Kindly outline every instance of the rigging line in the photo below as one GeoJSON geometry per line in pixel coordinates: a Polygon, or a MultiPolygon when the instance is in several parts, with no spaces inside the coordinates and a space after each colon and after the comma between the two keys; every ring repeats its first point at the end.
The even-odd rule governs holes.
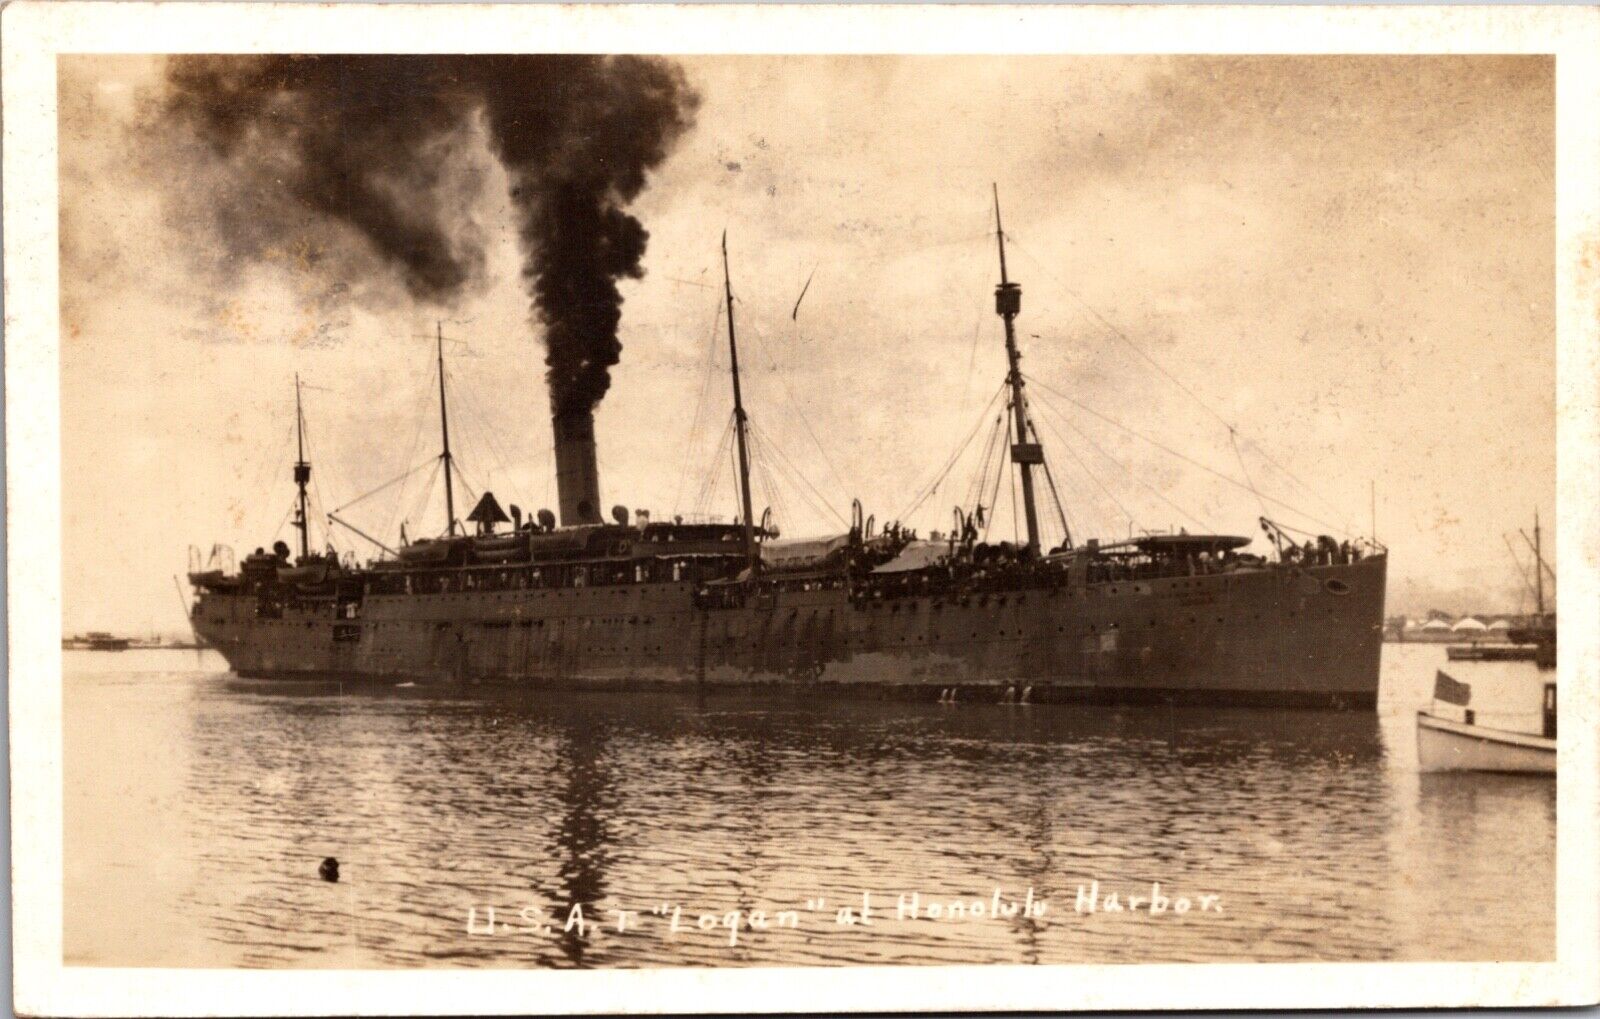
{"type": "MultiPolygon", "coordinates": [[[[1020,530],[1017,515],[1019,500],[1017,491],[1019,471],[1014,469],[1006,471],[1010,482],[1010,493],[1011,513],[1013,521],[1013,538],[1020,541],[1020,530]]],[[[1008,426],[1008,440],[1010,439],[1010,430],[1008,426]]],[[[1012,444],[1008,441],[1008,447],[1012,444]]]]}
{"type": "MultiPolygon", "coordinates": [[[[1008,231],[1007,235],[1016,248],[1021,251],[1050,279],[1076,300],[1100,322],[1104,327],[1152,366],[1175,386],[1232,433],[1236,431],[1236,427],[1133,341],[1095,308],[1081,295],[1048,269],[1044,263],[1028,249],[1015,240],[1008,231]]],[[[1297,478],[1276,462],[1259,443],[1246,436],[1246,442],[1251,445],[1270,463],[1307,493],[1312,495],[1336,516],[1343,516],[1342,512],[1318,492],[1297,478]]]]}
{"type": "MultiPolygon", "coordinates": [[[[986,542],[995,517],[998,504],[998,493],[1001,481],[1006,471],[1006,459],[1003,452],[994,457],[996,464],[993,486],[989,496],[990,510],[985,519],[983,538],[986,542]]],[[[1010,428],[1011,422],[1010,407],[1008,402],[1007,412],[1002,415],[1004,420],[1003,441],[1009,446],[1011,434],[1010,428]]],[[[997,436],[1002,430],[997,426],[997,436]]],[[[1003,445],[996,448],[1003,449],[1003,445]]]]}
{"type": "Polygon", "coordinates": [[[525,502],[527,493],[516,486],[517,476],[508,465],[516,459],[507,454],[506,447],[500,443],[497,432],[493,428],[483,404],[476,400],[472,386],[458,386],[453,391],[463,396],[473,423],[482,433],[482,437],[495,464],[500,470],[510,488],[510,495],[520,502],[525,502]]]}
{"type": "Polygon", "coordinates": [[[1007,231],[1007,237],[1015,248],[1023,252],[1045,276],[1053,281],[1088,311],[1109,331],[1153,367],[1199,406],[1226,427],[1232,428],[1231,424],[1180,380],[1146,352],[1088,302],[1083,296],[1048,269],[1045,263],[1007,231]]]}
{"type": "MultiPolygon", "coordinates": [[[[1100,413],[1031,376],[1026,376],[1028,381],[1106,423],[1234,486],[1247,491],[1252,490],[1243,483],[1126,426],[1100,413]]],[[[1280,506],[1334,532],[1344,534],[1343,529],[1318,518],[1293,505],[1275,497],[1256,493],[1261,500],[1280,506]]]]}
{"type": "Polygon", "coordinates": [[[1265,503],[1262,499],[1259,492],[1256,488],[1240,453],[1236,439],[1236,430],[1230,425],[1228,431],[1234,453],[1252,493],[1256,496],[1261,512],[1261,517],[1267,517],[1268,513],[1265,503]]]}
{"type": "Polygon", "coordinates": [[[479,496],[480,491],[468,481],[467,476],[454,457],[452,457],[450,463],[451,467],[455,472],[455,476],[466,489],[468,497],[468,501],[475,503],[479,496]]]}
{"type": "Polygon", "coordinates": [[[681,501],[684,480],[689,476],[695,447],[699,441],[703,425],[703,411],[711,382],[715,372],[715,357],[724,297],[719,293],[711,326],[704,373],[698,393],[690,430],[686,440],[683,461],[674,495],[672,512],[676,513],[681,501]]]}
{"type": "Polygon", "coordinates": [[[1069,454],[1084,472],[1117,508],[1128,521],[1130,525],[1136,528],[1140,527],[1137,520],[1087,465],[1072,446],[1048,419],[1041,418],[1045,423],[1047,427],[1054,431],[1069,454]]]}
{"type": "Polygon", "coordinates": [[[1534,588],[1528,577],[1528,572],[1519,559],[1512,544],[1507,535],[1503,533],[1502,538],[1518,570],[1519,576],[1523,583],[1524,593],[1528,595],[1536,595],[1534,588]]]}
{"type": "MultiPolygon", "coordinates": [[[[1050,466],[1048,457],[1042,457],[1042,464],[1046,478],[1062,529],[1064,542],[1071,545],[1071,529],[1068,524],[1063,504],[1056,486],[1050,466]]],[[[1037,426],[1033,424],[1030,416],[1030,427],[1035,441],[1040,442],[1037,426]]]]}
{"type": "MultiPolygon", "coordinates": [[[[1041,460],[1052,499],[1056,507],[1063,534],[1063,543],[1068,547],[1072,546],[1071,536],[1073,528],[1053,476],[1053,472],[1050,463],[1050,459],[1047,455],[1041,460]]],[[[1034,441],[1043,448],[1044,444],[1033,415],[1029,414],[1027,418],[1034,441]]],[[[1026,404],[1031,407],[1031,400],[1026,404]]],[[[1025,402],[1029,399],[1025,396],[1025,402]]]]}
{"type": "Polygon", "coordinates": [[[986,437],[984,446],[976,470],[968,487],[963,505],[974,507],[973,513],[982,508],[988,481],[990,465],[998,442],[998,437],[1004,418],[1004,410],[997,413],[986,437]]]}
{"type": "MultiPolygon", "coordinates": [[[[427,410],[434,387],[437,365],[432,357],[427,360],[428,372],[426,381],[419,391],[414,412],[416,423],[412,441],[407,454],[402,462],[414,462],[423,428],[427,418],[427,410]]],[[[380,534],[392,534],[405,507],[405,491],[403,487],[397,496],[380,534]]],[[[432,457],[428,462],[435,462],[438,457],[432,457]]]]}
{"type": "Polygon", "coordinates": [[[972,339],[969,351],[969,362],[967,373],[968,384],[963,393],[963,403],[970,392],[970,381],[974,374],[976,353],[985,319],[982,306],[979,305],[976,313],[972,339]]]}
{"type": "MultiPolygon", "coordinates": [[[[317,510],[319,520],[322,519],[320,515],[326,503],[321,493],[319,480],[322,472],[312,474],[310,482],[310,501],[317,510]]],[[[312,430],[301,416],[300,427],[305,449],[306,463],[314,462],[317,454],[313,445],[312,430]]],[[[334,546],[333,535],[324,522],[321,527],[323,534],[323,543],[328,546],[334,546]]],[[[311,546],[311,518],[305,519],[307,544],[311,546]]]]}
{"type": "MultiPolygon", "coordinates": [[[[1077,529],[1075,517],[1067,513],[1062,502],[1057,498],[1057,504],[1060,515],[1060,521],[1062,525],[1064,543],[1068,548],[1072,547],[1072,532],[1077,529]]],[[[1053,472],[1047,459],[1044,465],[1047,481],[1055,495],[1056,485],[1053,479],[1053,472]]]]}
{"type": "MultiPolygon", "coordinates": [[[[754,428],[749,428],[746,438],[754,440],[751,445],[752,468],[764,494],[763,498],[768,508],[787,518],[787,507],[779,491],[777,467],[775,459],[770,455],[769,444],[754,428]]],[[[801,491],[801,499],[805,502],[805,493],[801,491]]],[[[752,423],[747,421],[747,427],[752,423]]]]}
{"type": "Polygon", "coordinates": [[[759,443],[753,443],[754,431],[749,427],[750,423],[747,420],[747,450],[752,489],[752,513],[754,513],[754,503],[759,494],[761,499],[771,505],[770,477],[767,472],[767,466],[762,459],[759,443]]]}
{"type": "Polygon", "coordinates": [[[699,498],[696,503],[696,514],[704,516],[710,512],[711,503],[719,487],[724,457],[733,449],[733,440],[735,432],[734,416],[731,410],[712,457],[705,470],[705,475],[699,498]]]}
{"type": "MultiPolygon", "coordinates": [[[[778,488],[769,459],[764,453],[763,445],[758,439],[752,449],[752,468],[763,495],[763,502],[776,513],[786,515],[785,510],[781,505],[782,500],[778,492],[778,488]]],[[[746,438],[753,438],[755,433],[751,432],[746,438]]],[[[751,513],[755,512],[754,505],[751,513]]]]}
{"type": "Polygon", "coordinates": [[[270,496],[272,485],[268,484],[268,475],[275,470],[287,454],[280,453],[280,449],[292,448],[296,425],[291,421],[283,433],[283,437],[277,442],[267,441],[262,449],[263,459],[258,462],[254,480],[248,490],[257,501],[264,503],[270,496]]]}
{"type": "Polygon", "coordinates": [[[1065,538],[1070,541],[1070,531],[1067,526],[1064,508],[1050,472],[1048,462],[1042,455],[1043,445],[1036,427],[1032,422],[1032,415],[1026,412],[1030,409],[1029,397],[1024,393],[1023,397],[1024,419],[1034,442],[1040,444],[1042,465],[1045,471],[1052,498],[1062,525],[1065,538]]]}
{"type": "Polygon", "coordinates": [[[1304,492],[1311,495],[1335,516],[1346,516],[1343,512],[1330,501],[1286,469],[1273,458],[1256,442],[1246,436],[1245,444],[1250,446],[1264,459],[1304,492]]]}
{"type": "Polygon", "coordinates": [[[965,510],[972,512],[971,508],[981,504],[983,490],[988,474],[989,450],[993,442],[994,430],[1000,425],[998,413],[993,422],[989,422],[982,445],[979,450],[974,469],[968,477],[959,505],[965,510]]]}
{"type": "Polygon", "coordinates": [[[431,457],[424,461],[385,482],[377,487],[334,509],[330,512],[336,514],[401,482],[422,469],[437,461],[438,457],[431,457]]]}
{"type": "MultiPolygon", "coordinates": [[[[469,445],[478,453],[488,453],[482,460],[491,461],[490,467],[498,466],[503,474],[509,476],[510,472],[495,448],[492,431],[481,417],[471,394],[471,386],[456,385],[455,373],[447,367],[445,373],[450,392],[457,397],[457,406],[466,410],[467,414],[461,417],[461,423],[471,427],[461,428],[459,440],[463,449],[469,445]]],[[[457,469],[457,476],[466,479],[459,462],[462,458],[458,455],[453,455],[452,459],[457,469]]]]}
{"type": "MultiPolygon", "coordinates": [[[[737,453],[737,448],[730,448],[729,452],[730,470],[730,475],[734,480],[734,484],[737,489],[745,483],[741,478],[737,453]]],[[[740,511],[734,514],[735,521],[741,524],[746,523],[742,519],[742,507],[740,511]]]]}
{"type": "Polygon", "coordinates": [[[804,490],[794,485],[793,479],[785,476],[781,463],[766,454],[771,444],[767,436],[761,435],[758,441],[758,446],[761,451],[760,467],[768,497],[769,504],[780,520],[790,521],[798,518],[791,514],[791,508],[784,493],[781,482],[788,481],[813,514],[823,516],[818,507],[809,500],[804,490]]]}
{"type": "MultiPolygon", "coordinates": [[[[807,488],[815,499],[814,509],[819,507],[826,510],[825,515],[830,515],[842,525],[848,528],[848,524],[844,517],[831,502],[806,476],[782,448],[764,429],[756,426],[761,433],[765,449],[769,448],[780,463],[779,468],[786,468],[794,481],[798,481],[797,489],[804,499],[807,488]]],[[[754,424],[747,420],[747,424],[754,424]]]]}
{"type": "Polygon", "coordinates": [[[1071,422],[1070,418],[1041,396],[1040,405],[1058,417],[1059,422],[1088,444],[1105,459],[1109,461],[1132,480],[1160,499],[1163,503],[1203,531],[1215,532],[1215,527],[1200,519],[1140,477],[1130,466],[1103,448],[1088,435],[1071,422]]]}
{"type": "Polygon", "coordinates": [[[692,511],[696,515],[705,514],[712,491],[720,477],[720,467],[725,445],[729,442],[733,427],[733,413],[730,412],[711,457],[702,469],[700,483],[692,511]]]}
{"type": "Polygon", "coordinates": [[[753,437],[753,432],[747,431],[747,449],[751,483],[752,505],[753,514],[755,501],[763,501],[771,505],[771,495],[765,475],[764,466],[757,451],[757,446],[750,441],[753,437]]]}
{"type": "MultiPolygon", "coordinates": [[[[308,550],[315,547],[311,539],[311,525],[313,518],[320,521],[325,520],[323,514],[324,505],[317,482],[313,477],[308,495],[307,532],[307,538],[308,550]]],[[[324,522],[322,526],[324,544],[333,546],[333,535],[324,522]]]]}
{"type": "Polygon", "coordinates": [[[900,519],[907,520],[929,498],[934,494],[955,466],[983,425],[992,406],[1006,388],[1003,382],[991,396],[977,416],[972,427],[959,445],[931,480],[918,489],[910,506],[900,514],[900,519]]]}
{"type": "MultiPolygon", "coordinates": [[[[479,452],[483,452],[474,436],[469,443],[469,434],[471,429],[459,431],[458,440],[458,450],[452,453],[448,461],[454,477],[467,489],[468,501],[476,501],[480,491],[468,481],[468,476],[462,465],[462,457],[458,454],[469,445],[479,452]]],[[[454,385],[452,372],[447,368],[444,372],[445,382],[450,385],[450,391],[459,397],[465,390],[454,385]]],[[[466,400],[457,399],[457,407],[471,407],[466,400]]],[[[468,419],[462,418],[463,423],[468,419]]]]}
{"type": "MultiPolygon", "coordinates": [[[[310,484],[311,500],[317,511],[317,519],[323,521],[321,525],[323,544],[337,550],[333,533],[327,526],[321,514],[327,503],[321,493],[319,479],[323,472],[313,473],[310,484]]],[[[312,430],[302,419],[301,427],[307,462],[314,462],[316,455],[312,440],[312,430]]],[[[310,545],[310,518],[305,521],[307,528],[306,532],[308,545],[310,545]]]]}
{"type": "MultiPolygon", "coordinates": [[[[778,457],[774,458],[773,465],[779,479],[786,482],[799,496],[801,500],[818,519],[825,522],[830,516],[842,527],[848,528],[848,524],[832,505],[815,492],[808,494],[806,488],[809,483],[786,458],[781,449],[777,449],[778,457]]],[[[763,442],[770,446],[770,439],[764,436],[763,442]]]]}
{"type": "Polygon", "coordinates": [[[694,506],[694,513],[703,516],[709,511],[710,503],[720,480],[723,458],[732,441],[734,430],[734,414],[730,411],[711,458],[704,468],[700,490],[694,506]]]}
{"type": "Polygon", "coordinates": [[[443,458],[441,456],[434,459],[435,469],[429,473],[428,479],[420,494],[420,500],[413,505],[411,512],[402,517],[401,526],[403,527],[406,519],[419,519],[424,515],[431,500],[431,494],[438,478],[439,470],[443,463],[443,458]]]}
{"type": "MultiPolygon", "coordinates": [[[[829,504],[825,496],[810,482],[776,441],[762,429],[763,447],[770,454],[778,469],[784,469],[801,483],[795,486],[800,495],[815,509],[817,503],[812,503],[806,492],[807,488],[817,501],[824,506],[828,506],[828,512],[843,523],[843,518],[829,504]]],[[[747,419],[747,427],[753,431],[758,427],[752,420],[747,419]]]]}
{"type": "Polygon", "coordinates": [[[279,539],[285,525],[293,514],[297,503],[291,502],[289,509],[287,509],[283,518],[273,532],[273,537],[275,541],[279,539]]]}
{"type": "Polygon", "coordinates": [[[911,503],[900,513],[900,520],[909,519],[940,486],[970,445],[985,421],[990,408],[998,397],[1003,385],[993,394],[977,416],[971,429],[938,471],[914,493],[911,503]]]}
{"type": "Polygon", "coordinates": [[[474,399],[470,395],[471,387],[456,385],[454,372],[446,368],[446,374],[451,386],[451,391],[457,396],[457,406],[467,412],[460,417],[461,428],[459,440],[463,449],[470,445],[478,454],[487,453],[481,459],[488,462],[490,468],[498,468],[502,474],[509,478],[510,473],[493,437],[493,430],[482,417],[474,399]]]}
{"type": "Polygon", "coordinates": [[[1005,403],[1000,403],[995,409],[995,416],[989,426],[977,465],[977,470],[973,480],[969,485],[967,502],[981,504],[987,486],[990,467],[1000,440],[999,435],[1006,414],[1005,403]]]}
{"type": "MultiPolygon", "coordinates": [[[[960,406],[965,406],[970,396],[976,361],[976,353],[987,317],[988,307],[982,289],[963,288],[962,295],[972,308],[974,319],[973,333],[969,349],[969,361],[960,406]]],[[[981,249],[975,248],[959,266],[963,278],[970,274],[979,257],[987,265],[990,252],[989,244],[985,243],[981,249]]],[[[982,219],[987,222],[992,213],[986,203],[982,219]]],[[[986,242],[992,241],[994,235],[992,230],[986,230],[983,236],[986,242]]],[[[987,269],[983,275],[987,278],[987,269]]]]}
{"type": "Polygon", "coordinates": [[[412,443],[404,462],[414,461],[421,434],[429,418],[429,409],[437,380],[437,366],[431,356],[428,360],[428,376],[418,395],[415,412],[416,426],[412,443]]]}
{"type": "Polygon", "coordinates": [[[847,492],[855,487],[844,479],[818,438],[785,376],[772,355],[764,335],[757,321],[752,320],[750,326],[764,355],[770,364],[789,403],[818,450],[837,483],[847,492]]]}

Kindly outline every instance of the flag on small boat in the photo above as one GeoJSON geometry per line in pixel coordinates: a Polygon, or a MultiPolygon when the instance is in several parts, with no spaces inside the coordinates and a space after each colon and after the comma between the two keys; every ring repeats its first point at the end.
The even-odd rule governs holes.
{"type": "Polygon", "coordinates": [[[1436,683],[1433,697],[1437,700],[1464,707],[1470,703],[1471,691],[1471,685],[1456,680],[1440,670],[1436,675],[1436,683]]]}

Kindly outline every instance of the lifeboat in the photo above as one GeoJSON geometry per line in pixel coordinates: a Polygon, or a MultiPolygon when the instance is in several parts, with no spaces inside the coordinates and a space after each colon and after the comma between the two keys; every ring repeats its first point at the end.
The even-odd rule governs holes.
{"type": "Polygon", "coordinates": [[[315,561],[292,566],[279,566],[275,572],[280,583],[290,583],[305,586],[316,586],[325,583],[328,578],[330,564],[325,561],[315,561]]]}
{"type": "Polygon", "coordinates": [[[552,532],[531,535],[528,540],[531,549],[541,559],[556,558],[581,554],[586,550],[589,529],[577,528],[570,528],[552,532]]]}
{"type": "Polygon", "coordinates": [[[188,579],[191,586],[197,588],[215,591],[237,588],[243,579],[238,576],[226,574],[222,569],[188,572],[188,579]]]}
{"type": "Polygon", "coordinates": [[[472,557],[475,562],[484,563],[502,563],[527,559],[530,552],[529,537],[527,533],[514,531],[506,534],[480,535],[472,540],[472,557]]]}
{"type": "Polygon", "coordinates": [[[449,560],[455,543],[448,539],[422,539],[398,549],[400,559],[410,565],[443,565],[449,560]]]}

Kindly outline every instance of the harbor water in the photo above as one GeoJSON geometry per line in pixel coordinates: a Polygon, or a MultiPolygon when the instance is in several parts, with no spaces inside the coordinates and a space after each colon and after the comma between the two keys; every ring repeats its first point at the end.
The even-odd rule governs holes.
{"type": "Polygon", "coordinates": [[[504,689],[238,680],[214,653],[168,650],[64,653],[65,821],[64,954],[67,965],[306,967],[552,967],[1245,961],[1551,960],[1555,949],[1555,783],[1543,777],[1417,773],[1414,722],[1440,667],[1470,684],[1482,723],[1538,731],[1540,674],[1528,663],[1448,663],[1440,645],[1385,645],[1378,713],[1150,707],[951,705],[710,694],[535,692],[504,689]],[[339,881],[318,878],[324,857],[338,859],[339,881]]]}

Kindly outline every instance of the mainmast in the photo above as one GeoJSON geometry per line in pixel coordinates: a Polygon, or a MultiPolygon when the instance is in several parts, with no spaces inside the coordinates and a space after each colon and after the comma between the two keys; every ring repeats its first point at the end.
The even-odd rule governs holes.
{"type": "Polygon", "coordinates": [[[296,417],[297,459],[294,465],[294,479],[298,488],[298,496],[294,526],[300,531],[300,558],[305,559],[309,553],[307,502],[307,488],[312,468],[305,458],[303,435],[303,417],[300,380],[297,373],[295,377],[296,399],[296,417]]]}
{"type": "Polygon", "coordinates": [[[729,269],[726,235],[724,230],[722,241],[731,371],[738,456],[741,505],[746,555],[753,571],[758,565],[758,554],[755,541],[746,432],[746,416],[742,402],[733,309],[733,299],[729,269]]]}
{"type": "Polygon", "coordinates": [[[443,444],[442,460],[443,460],[448,523],[447,529],[449,537],[455,537],[456,521],[454,511],[452,477],[453,466],[449,443],[448,423],[445,390],[445,379],[442,352],[442,322],[436,323],[437,333],[441,425],[443,444]]]}
{"type": "Polygon", "coordinates": [[[1003,231],[998,200],[998,190],[995,184],[994,199],[1001,282],[995,291],[997,312],[1004,321],[1009,371],[1008,380],[1015,419],[1015,441],[1011,448],[1012,461],[1020,469],[1027,534],[1027,552],[1036,557],[1041,550],[1031,467],[1044,464],[1042,447],[1032,439],[1033,433],[1024,402],[1020,355],[1015,338],[1014,319],[1020,312],[1021,287],[1008,279],[1003,231]]]}

